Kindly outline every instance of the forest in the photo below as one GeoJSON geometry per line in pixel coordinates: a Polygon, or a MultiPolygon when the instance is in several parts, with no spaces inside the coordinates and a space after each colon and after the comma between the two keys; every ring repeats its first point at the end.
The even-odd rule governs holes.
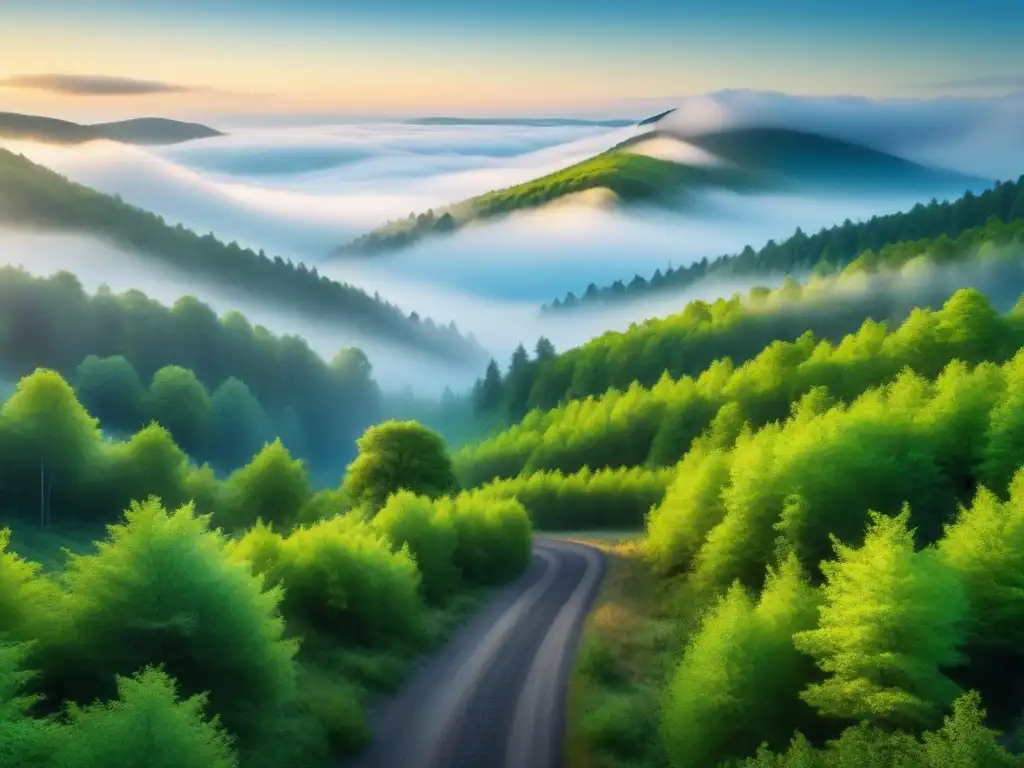
{"type": "Polygon", "coordinates": [[[303,312],[322,321],[343,324],[346,328],[403,344],[451,361],[473,361],[484,354],[473,338],[463,337],[454,325],[445,326],[421,319],[414,311],[407,316],[398,308],[349,285],[337,283],[304,264],[239,247],[237,243],[224,244],[210,234],[200,236],[181,225],[169,226],[161,217],[74,182],[19,155],[0,148],[0,220],[22,227],[36,226],[63,231],[72,231],[102,237],[143,256],[195,276],[209,279],[225,289],[239,291],[275,306],[301,307],[303,312]]]}
{"type": "Polygon", "coordinates": [[[955,239],[966,230],[985,225],[992,216],[1002,222],[1024,219],[1024,176],[1015,181],[1002,181],[977,196],[970,192],[955,200],[916,205],[908,211],[873,217],[863,222],[847,221],[809,236],[799,228],[792,237],[780,243],[771,240],[758,250],[748,245],[741,253],[696,261],[688,265],[656,271],[649,279],[638,275],[627,283],[620,280],[602,288],[591,283],[579,297],[572,293],[543,307],[546,312],[562,312],[639,299],[659,293],[679,291],[705,278],[727,278],[776,272],[797,273],[814,269],[820,265],[826,271],[851,261],[865,251],[877,252],[887,245],[900,242],[936,238],[942,235],[955,239]]]}
{"type": "MultiPolygon", "coordinates": [[[[908,366],[856,395],[823,385],[790,394],[789,415],[760,426],[746,421],[728,434],[709,429],[677,465],[664,499],[650,510],[640,547],[656,578],[659,652],[666,672],[637,685],[609,648],[590,647],[584,662],[605,684],[606,695],[586,711],[584,727],[614,765],[673,766],[1014,766],[1024,761],[1012,755],[1023,747],[1020,628],[1024,606],[1021,571],[1024,544],[1024,350],[1007,356],[1005,329],[978,296],[971,311],[956,320],[957,354],[943,366],[940,352],[918,371],[908,366]]],[[[859,350],[864,361],[880,360],[890,338],[876,332],[874,345],[859,350]]]]}
{"type": "MultiPolygon", "coordinates": [[[[678,462],[693,439],[709,425],[750,422],[760,425],[785,416],[791,399],[815,386],[829,386],[836,396],[849,397],[896,374],[904,365],[934,375],[937,366],[965,353],[957,340],[965,324],[984,316],[992,318],[991,346],[970,354],[1010,355],[1022,342],[1018,312],[1000,317],[982,292],[962,289],[948,298],[940,311],[928,311],[926,298],[943,300],[963,274],[944,274],[917,244],[909,244],[903,255],[918,254],[902,264],[905,272],[921,279],[902,281],[882,262],[857,259],[839,275],[812,279],[804,287],[790,280],[774,291],[755,289],[747,301],[738,297],[713,303],[693,302],[680,314],[646,323],[621,334],[608,334],[564,355],[548,355],[518,368],[521,377],[534,376],[530,387],[517,380],[515,360],[506,378],[497,381],[493,403],[529,390],[532,399],[551,385],[549,402],[557,397],[567,404],[547,410],[535,408],[510,429],[459,450],[454,459],[467,487],[536,470],[577,471],[583,467],[664,466],[678,462]],[[636,373],[632,383],[616,388],[630,370],[636,373]]],[[[1024,227],[1024,221],[1014,225],[990,224],[984,242],[993,246],[973,277],[990,288],[987,293],[1011,309],[1024,288],[1021,261],[1010,257],[1024,227]]],[[[489,387],[486,376],[478,390],[489,387]]]]}
{"type": "MultiPolygon", "coordinates": [[[[191,297],[166,308],[137,292],[87,294],[67,272],[43,280],[11,268],[0,273],[0,356],[12,388],[0,414],[0,683],[0,767],[111,768],[134,765],[143,729],[167,765],[257,768],[325,764],[330,756],[357,751],[367,740],[366,708],[373,695],[395,688],[419,656],[442,641],[490,592],[528,568],[534,531],[634,530],[649,612],[619,647],[588,639],[577,665],[595,686],[578,723],[600,767],[980,768],[1024,765],[1024,575],[1024,222],[988,216],[982,225],[861,251],[799,281],[685,309],[559,354],[546,338],[515,352],[507,374],[493,364],[470,396],[477,413],[456,431],[514,426],[452,452],[437,432],[413,420],[383,420],[389,410],[360,351],[344,350],[327,363],[296,337],[277,337],[234,312],[222,317],[191,297]]],[[[466,418],[465,401],[451,394],[436,413],[466,418]]],[[[393,409],[416,412],[413,398],[393,409]]]]}
{"type": "Polygon", "coordinates": [[[305,465],[276,440],[224,480],[190,462],[165,429],[153,423],[122,442],[105,439],[66,381],[56,371],[40,369],[23,378],[0,410],[0,502],[9,528],[0,532],[0,766],[132,766],[154,743],[163,765],[244,766],[324,765],[331,755],[356,750],[368,739],[364,710],[371,693],[395,686],[418,654],[438,643],[492,586],[516,577],[530,561],[532,523],[518,501],[458,496],[452,465],[441,438],[416,423],[391,421],[374,426],[359,439],[359,453],[338,487],[314,492],[305,465]],[[54,551],[61,532],[73,547],[54,551]],[[98,541],[88,546],[80,534],[92,531],[98,541]]]}
{"type": "Polygon", "coordinates": [[[954,240],[942,235],[934,239],[892,243],[877,251],[864,251],[847,264],[811,275],[803,285],[790,275],[776,290],[755,286],[746,297],[737,295],[712,302],[692,301],[681,312],[631,325],[625,332],[608,332],[558,356],[546,340],[539,341],[533,362],[522,347],[514,353],[505,375],[493,359],[475,388],[476,409],[516,424],[532,409],[548,410],[567,402],[601,395],[612,388],[625,389],[635,382],[650,388],[666,373],[673,378],[700,373],[714,360],[728,355],[736,363],[749,359],[774,340],[792,341],[808,330],[836,342],[868,318],[891,323],[903,321],[915,307],[933,306],[946,300],[959,287],[970,284],[983,289],[998,305],[1011,307],[1024,287],[1024,272],[1016,255],[1024,240],[1024,218],[1005,223],[992,219],[986,225],[965,230],[954,240]]]}
{"type": "Polygon", "coordinates": [[[104,289],[91,296],[69,272],[38,279],[19,269],[0,267],[0,373],[12,382],[40,367],[56,370],[73,385],[79,398],[108,434],[130,436],[154,419],[170,431],[178,445],[195,460],[207,461],[220,472],[229,472],[247,462],[267,440],[280,437],[295,455],[307,460],[317,479],[335,485],[342,468],[354,457],[354,440],[381,416],[381,397],[366,356],[358,349],[343,348],[327,363],[298,336],[276,336],[234,311],[220,317],[207,305],[187,295],[168,308],[135,290],[116,295],[104,289]]]}

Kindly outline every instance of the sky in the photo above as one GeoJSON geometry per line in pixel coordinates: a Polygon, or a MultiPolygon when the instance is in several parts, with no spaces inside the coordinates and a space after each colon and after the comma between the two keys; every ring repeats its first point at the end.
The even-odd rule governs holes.
{"type": "Polygon", "coordinates": [[[151,114],[179,117],[225,114],[343,113],[355,116],[476,115],[597,115],[642,116],[677,97],[725,89],[766,89],[806,95],[854,94],[872,97],[970,96],[1024,90],[1024,49],[1016,35],[1024,26],[1024,4],[1002,0],[776,0],[491,0],[375,0],[371,3],[348,0],[89,0],[3,0],[0,9],[0,109],[84,120],[151,114]]]}

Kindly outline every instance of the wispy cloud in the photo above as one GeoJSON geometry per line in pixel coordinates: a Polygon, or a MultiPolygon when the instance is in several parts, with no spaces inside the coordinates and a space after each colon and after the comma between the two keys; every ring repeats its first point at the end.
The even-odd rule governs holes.
{"type": "Polygon", "coordinates": [[[1019,88],[1024,89],[1024,74],[1005,74],[927,83],[927,87],[935,89],[966,90],[982,90],[1010,88],[1014,89],[1019,88]]]}
{"type": "Polygon", "coordinates": [[[160,81],[146,80],[114,76],[74,74],[44,73],[42,74],[17,74],[0,79],[0,87],[42,90],[67,95],[91,96],[168,94],[194,92],[211,92],[209,88],[198,86],[190,86],[160,81]]]}

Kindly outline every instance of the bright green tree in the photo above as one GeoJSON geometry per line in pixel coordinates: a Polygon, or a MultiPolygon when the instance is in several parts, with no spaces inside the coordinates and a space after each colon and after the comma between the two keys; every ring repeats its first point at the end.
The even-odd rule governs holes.
{"type": "Polygon", "coordinates": [[[99,703],[83,708],[72,705],[68,713],[69,724],[55,743],[57,756],[53,768],[133,768],[144,765],[154,768],[237,768],[238,763],[230,739],[216,718],[208,720],[203,716],[207,696],[200,694],[178,701],[175,682],[161,670],[149,667],[130,677],[117,676],[118,699],[105,703],[99,703]]]}
{"type": "Polygon", "coordinates": [[[357,441],[358,455],[349,467],[342,486],[354,503],[366,505],[372,512],[380,509],[391,494],[403,489],[431,498],[449,495],[458,488],[451,459],[441,436],[414,421],[401,422],[392,420],[372,427],[357,441]]]}
{"type": "Polygon", "coordinates": [[[248,464],[234,472],[226,481],[227,501],[220,520],[229,528],[246,528],[259,519],[283,529],[289,528],[297,521],[299,512],[313,496],[307,468],[301,460],[294,459],[279,439],[266,445],[248,464]]]}
{"type": "Polygon", "coordinates": [[[749,754],[764,740],[781,748],[789,739],[795,726],[808,721],[810,713],[798,698],[814,667],[793,648],[793,634],[813,627],[817,616],[818,595],[803,579],[797,559],[791,554],[778,571],[770,571],[760,601],[755,604],[746,590],[736,582],[710,611],[688,643],[666,690],[662,716],[662,736],[672,764],[684,768],[707,765],[749,754]]]}
{"type": "Polygon", "coordinates": [[[34,677],[34,673],[25,669],[25,663],[31,647],[27,644],[17,644],[0,641],[0,768],[50,768],[54,745],[60,734],[58,725],[53,721],[30,717],[30,709],[38,702],[40,697],[24,693],[25,686],[34,677]]]}
{"type": "Polygon", "coordinates": [[[458,584],[459,572],[454,563],[454,558],[458,540],[456,528],[450,512],[426,497],[418,496],[408,491],[400,491],[390,497],[384,506],[372,520],[372,526],[385,534],[395,550],[407,547],[415,559],[422,576],[424,594],[429,601],[436,603],[447,597],[458,584]]]}
{"type": "Polygon", "coordinates": [[[824,716],[862,720],[881,725],[914,726],[932,724],[960,691],[942,670],[964,663],[958,648],[964,643],[968,603],[957,576],[932,549],[915,552],[912,532],[908,527],[910,511],[907,506],[894,518],[874,513],[862,547],[855,549],[834,541],[837,559],[820,565],[826,580],[819,627],[794,636],[795,647],[813,657],[828,677],[824,682],[808,686],[802,697],[824,716]]]}
{"type": "Polygon", "coordinates": [[[208,691],[211,709],[230,730],[251,744],[293,699],[296,673],[293,658],[297,648],[295,641],[284,639],[284,624],[278,612],[281,591],[264,589],[263,579],[252,575],[248,567],[228,560],[222,535],[208,530],[208,518],[195,516],[190,504],[168,513],[155,498],[129,508],[121,525],[113,526],[94,554],[71,556],[66,573],[65,627],[55,648],[41,647],[47,686],[65,700],[87,701],[114,693],[115,675],[128,675],[148,665],[162,664],[188,697],[208,691]]]}

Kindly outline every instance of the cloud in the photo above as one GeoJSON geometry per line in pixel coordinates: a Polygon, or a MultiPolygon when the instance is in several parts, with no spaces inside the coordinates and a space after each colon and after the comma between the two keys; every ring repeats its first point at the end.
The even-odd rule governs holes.
{"type": "Polygon", "coordinates": [[[963,90],[1014,89],[1024,89],[1024,74],[1004,74],[963,79],[958,79],[926,83],[926,87],[933,89],[963,90]]]}
{"type": "Polygon", "coordinates": [[[42,74],[19,74],[0,79],[0,87],[42,90],[66,95],[89,96],[124,95],[171,94],[193,92],[210,92],[209,88],[114,76],[44,73],[42,74]]]}

